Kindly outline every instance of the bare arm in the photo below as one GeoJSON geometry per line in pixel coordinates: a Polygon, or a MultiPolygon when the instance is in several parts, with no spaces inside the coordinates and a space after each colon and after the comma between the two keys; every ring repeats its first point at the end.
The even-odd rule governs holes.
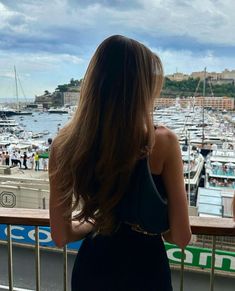
{"type": "MultiPolygon", "coordinates": [[[[59,190],[57,181],[60,179],[61,174],[57,174],[49,178],[50,186],[50,204],[49,208],[50,212],[50,220],[51,232],[52,238],[58,247],[62,247],[68,243],[82,239],[89,233],[93,230],[93,224],[88,222],[82,223],[78,221],[73,221],[64,217],[64,213],[71,207],[72,203],[72,197],[64,202],[63,199],[63,193],[59,190]]],[[[49,165],[49,174],[53,172],[56,168],[56,160],[53,146],[51,149],[49,165]]]]}
{"type": "Polygon", "coordinates": [[[168,197],[169,212],[169,216],[170,230],[163,235],[166,241],[173,243],[183,248],[189,243],[191,236],[191,231],[189,221],[187,199],[184,182],[183,173],[183,169],[182,158],[178,140],[175,134],[169,130],[165,129],[167,131],[166,136],[166,150],[165,159],[163,163],[163,168],[162,175],[166,189],[168,197]]]}

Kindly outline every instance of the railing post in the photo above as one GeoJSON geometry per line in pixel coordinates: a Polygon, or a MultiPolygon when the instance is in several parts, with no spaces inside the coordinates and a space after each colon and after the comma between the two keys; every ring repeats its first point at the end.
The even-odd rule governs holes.
{"type": "Polygon", "coordinates": [[[210,291],[213,291],[214,289],[214,279],[215,263],[215,254],[216,240],[216,236],[212,236],[212,249],[211,264],[210,280],[210,291]]]}
{"type": "Polygon", "coordinates": [[[185,254],[184,249],[181,249],[181,262],[180,277],[180,291],[183,291],[184,289],[184,264],[185,254]]]}
{"type": "Polygon", "coordinates": [[[35,226],[35,257],[36,273],[36,291],[40,291],[40,253],[39,236],[39,227],[37,226],[35,226]]]}
{"type": "Polygon", "coordinates": [[[65,245],[63,249],[63,263],[64,279],[64,291],[67,291],[67,275],[68,269],[67,265],[68,267],[67,256],[67,245],[65,245]]]}
{"type": "Polygon", "coordinates": [[[44,196],[42,200],[43,208],[44,209],[46,209],[46,198],[44,196]]]}
{"type": "Polygon", "coordinates": [[[12,251],[12,242],[11,229],[11,225],[7,225],[7,235],[8,251],[8,277],[9,287],[9,291],[13,291],[13,268],[12,251]]]}

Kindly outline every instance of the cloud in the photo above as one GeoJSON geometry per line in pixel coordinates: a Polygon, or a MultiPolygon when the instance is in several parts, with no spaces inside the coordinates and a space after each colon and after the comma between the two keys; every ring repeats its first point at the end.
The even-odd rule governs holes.
{"type": "Polygon", "coordinates": [[[14,96],[14,66],[16,66],[17,74],[20,78],[27,96],[32,96],[43,93],[45,89],[52,91],[60,84],[66,83],[73,77],[78,79],[82,77],[86,66],[84,60],[74,55],[64,54],[40,53],[12,53],[0,52],[0,96],[14,96]]]}
{"type": "Polygon", "coordinates": [[[15,43],[12,38],[24,40],[19,48],[28,49],[33,48],[29,45],[30,40],[35,46],[35,50],[52,50],[51,43],[60,44],[60,52],[67,50],[75,51],[75,48],[83,48],[87,39],[89,43],[92,36],[96,42],[107,35],[115,33],[125,33],[129,35],[133,35],[144,34],[148,37],[162,38],[167,37],[180,38],[184,37],[187,45],[187,38],[194,40],[195,43],[212,45],[231,45],[235,46],[235,40],[232,27],[235,27],[235,19],[233,15],[235,4],[234,0],[204,0],[202,5],[201,0],[194,0],[190,1],[182,0],[162,0],[110,1],[104,0],[102,1],[48,0],[34,1],[25,0],[19,1],[2,1],[0,11],[2,18],[0,28],[0,34],[4,35],[5,42],[7,42],[6,32],[8,33],[9,41],[8,48],[12,42],[12,48],[15,43]]]}
{"type": "Polygon", "coordinates": [[[84,60],[74,55],[64,54],[51,54],[45,53],[41,54],[31,53],[32,54],[26,53],[14,53],[8,54],[5,52],[0,52],[0,67],[5,69],[0,69],[0,76],[1,74],[1,70],[6,70],[11,71],[15,63],[16,64],[21,64],[22,71],[27,72],[33,71],[34,72],[43,72],[47,70],[53,70],[59,68],[62,64],[71,65],[78,65],[83,64],[84,60]]]}
{"type": "Polygon", "coordinates": [[[44,89],[50,90],[60,82],[66,82],[72,77],[82,77],[89,60],[98,44],[106,37],[113,34],[122,34],[136,39],[144,43],[151,48],[155,48],[163,60],[166,73],[173,73],[177,67],[179,71],[188,72],[199,70],[206,66],[212,70],[220,71],[226,67],[235,69],[235,40],[233,28],[235,27],[235,0],[202,0],[171,0],[45,0],[36,1],[32,0],[0,0],[0,86],[2,87],[4,81],[11,76],[10,72],[15,64],[26,80],[32,79],[31,94],[44,89]]]}
{"type": "Polygon", "coordinates": [[[27,22],[29,22],[29,21],[34,19],[22,13],[17,11],[11,10],[0,2],[0,31],[4,31],[8,33],[8,34],[21,33],[25,33],[27,30],[27,22]]]}
{"type": "Polygon", "coordinates": [[[177,71],[189,74],[192,72],[203,71],[206,66],[208,72],[219,72],[226,68],[235,68],[235,57],[231,58],[226,56],[221,57],[216,55],[213,51],[210,50],[203,52],[195,54],[190,51],[186,50],[179,51],[169,50],[164,50],[161,48],[151,48],[158,54],[162,61],[165,73],[166,74],[170,74],[177,71]]]}

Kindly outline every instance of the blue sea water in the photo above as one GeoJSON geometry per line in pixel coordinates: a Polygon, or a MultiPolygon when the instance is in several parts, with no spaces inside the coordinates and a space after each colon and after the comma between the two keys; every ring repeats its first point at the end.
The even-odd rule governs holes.
{"type": "Polygon", "coordinates": [[[43,136],[40,140],[46,140],[49,138],[54,138],[58,132],[59,128],[60,129],[70,120],[71,116],[68,114],[52,114],[45,112],[34,112],[33,115],[15,116],[12,117],[22,127],[27,131],[31,131],[34,133],[39,133],[47,130],[49,132],[48,134],[43,136]]]}

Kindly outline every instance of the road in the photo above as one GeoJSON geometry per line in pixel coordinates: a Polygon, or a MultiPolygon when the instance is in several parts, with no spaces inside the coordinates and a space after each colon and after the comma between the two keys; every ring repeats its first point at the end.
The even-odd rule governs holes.
{"type": "MultiPolygon", "coordinates": [[[[30,291],[35,290],[35,275],[34,250],[26,248],[14,247],[13,252],[14,281],[15,291],[30,291]]],[[[41,250],[41,291],[63,291],[63,253],[52,252],[41,250]]],[[[191,272],[185,272],[184,291],[209,291],[209,283],[210,279],[208,274],[191,272]]],[[[7,249],[5,245],[0,245],[0,291],[8,290],[7,285],[8,285],[7,266],[7,249]]],[[[235,282],[235,278],[228,277],[216,276],[215,281],[215,286],[214,291],[234,291],[235,282]]],[[[172,275],[174,291],[179,290],[180,278],[179,271],[173,269],[172,275]]],[[[70,282],[72,268],[75,255],[69,253],[68,258],[68,281],[70,282]]],[[[142,291],[148,291],[147,289],[142,291]]]]}

